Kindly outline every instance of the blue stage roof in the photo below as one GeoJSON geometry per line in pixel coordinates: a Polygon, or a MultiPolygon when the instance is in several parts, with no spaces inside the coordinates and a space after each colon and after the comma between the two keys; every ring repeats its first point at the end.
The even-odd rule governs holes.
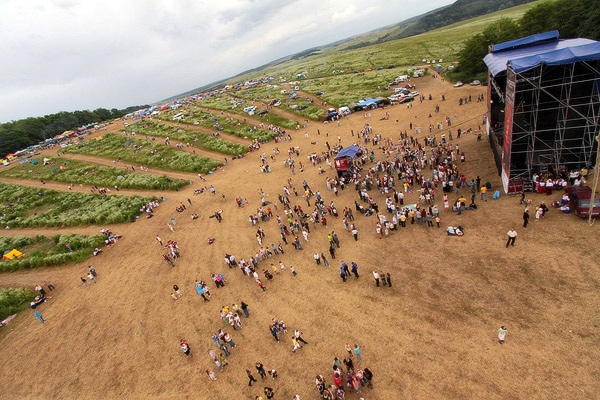
{"type": "Polygon", "coordinates": [[[340,151],[335,158],[336,159],[347,157],[354,157],[360,149],[359,147],[355,145],[351,145],[351,146],[345,148],[340,151]]]}
{"type": "Polygon", "coordinates": [[[492,46],[492,52],[496,52],[515,48],[533,44],[538,42],[542,42],[550,40],[557,40],[559,37],[559,33],[558,29],[553,31],[547,32],[533,35],[518,39],[498,44],[492,46]]]}
{"type": "Polygon", "coordinates": [[[600,59],[598,43],[590,39],[580,38],[575,39],[557,40],[536,45],[508,50],[495,53],[490,53],[484,57],[484,61],[488,67],[493,77],[507,69],[508,63],[517,73],[535,67],[543,62],[551,65],[558,65],[570,63],[576,61],[582,61],[600,59]]]}

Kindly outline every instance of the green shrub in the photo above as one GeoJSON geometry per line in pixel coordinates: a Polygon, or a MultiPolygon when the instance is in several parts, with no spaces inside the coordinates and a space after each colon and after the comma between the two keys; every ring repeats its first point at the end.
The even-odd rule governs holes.
{"type": "Polygon", "coordinates": [[[156,198],[154,197],[130,196],[103,196],[96,194],[90,194],[71,192],[60,192],[53,190],[41,189],[16,185],[0,183],[0,227],[18,228],[47,226],[52,227],[60,227],[80,225],[124,223],[129,221],[137,215],[141,206],[156,198]]]}
{"type": "Polygon", "coordinates": [[[21,288],[10,288],[6,289],[0,289],[0,320],[3,320],[10,315],[15,314],[27,308],[30,302],[35,298],[36,294],[34,291],[21,288]]]}
{"type": "Polygon", "coordinates": [[[114,187],[153,190],[157,189],[168,190],[176,190],[188,184],[186,180],[171,178],[167,176],[160,176],[124,171],[122,169],[94,164],[82,161],[57,158],[51,158],[46,166],[41,163],[37,165],[27,164],[17,166],[0,172],[0,176],[22,179],[31,179],[106,187],[114,187]],[[62,166],[64,169],[58,168],[62,166]]]}
{"type": "Polygon", "coordinates": [[[180,127],[164,124],[149,120],[141,120],[122,130],[124,131],[134,132],[138,135],[168,137],[171,139],[186,143],[191,143],[195,146],[201,148],[222,153],[224,154],[237,156],[248,152],[248,148],[242,144],[234,143],[214,137],[202,132],[194,131],[180,127]]]}
{"type": "Polygon", "coordinates": [[[148,140],[127,137],[114,133],[108,133],[102,139],[96,140],[91,140],[78,145],[67,148],[64,152],[86,154],[117,159],[128,162],[137,163],[147,166],[163,169],[199,173],[206,173],[224,164],[210,158],[202,157],[180,151],[176,149],[148,140]]]}

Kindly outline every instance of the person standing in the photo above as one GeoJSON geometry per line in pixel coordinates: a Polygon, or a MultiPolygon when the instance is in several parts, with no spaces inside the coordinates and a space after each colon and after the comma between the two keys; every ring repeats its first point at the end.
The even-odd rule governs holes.
{"type": "Polygon", "coordinates": [[[315,253],[314,255],[314,259],[315,259],[317,265],[320,265],[321,263],[320,257],[319,253],[315,253]]]}
{"type": "Polygon", "coordinates": [[[346,274],[344,270],[344,269],[343,265],[340,269],[340,276],[344,283],[345,281],[346,283],[346,274]]]}
{"type": "Polygon", "coordinates": [[[262,363],[258,362],[257,362],[255,366],[257,371],[261,377],[261,379],[264,379],[266,376],[266,372],[262,363]]]}
{"type": "Polygon", "coordinates": [[[352,272],[355,276],[357,280],[359,277],[358,271],[358,267],[356,263],[354,262],[352,262],[352,272]]]}
{"type": "Polygon", "coordinates": [[[249,381],[248,386],[252,386],[253,381],[254,382],[257,382],[257,380],[253,377],[252,372],[248,369],[246,369],[247,377],[248,375],[249,381]]]}
{"type": "Polygon", "coordinates": [[[80,278],[84,285],[85,284],[87,286],[89,286],[85,278],[81,277],[80,278]]]}
{"type": "Polygon", "coordinates": [[[529,214],[528,208],[526,208],[523,214],[523,227],[526,228],[528,224],[529,218],[530,217],[529,214]]]}
{"type": "Polygon", "coordinates": [[[247,319],[249,316],[248,305],[244,302],[242,300],[241,304],[241,308],[244,313],[247,319]]]}
{"type": "Polygon", "coordinates": [[[330,266],[330,265],[327,259],[324,255],[324,253],[321,253],[321,258],[323,262],[323,264],[328,267],[330,266]]]}
{"type": "Polygon", "coordinates": [[[35,311],[33,315],[39,319],[41,323],[44,323],[45,321],[42,316],[40,312],[39,311],[35,311]]]}
{"type": "Polygon", "coordinates": [[[182,295],[180,290],[178,286],[176,284],[174,286],[173,284],[173,289],[179,298],[180,297],[182,296],[182,295]]]}
{"type": "Polygon", "coordinates": [[[360,358],[361,360],[360,352],[360,348],[356,343],[354,346],[354,352],[356,356],[358,361],[358,365],[360,365],[360,358]]]}
{"type": "Polygon", "coordinates": [[[358,240],[357,237],[358,231],[355,225],[353,223],[351,230],[351,232],[356,242],[358,240]]]}
{"type": "Polygon", "coordinates": [[[506,249],[510,245],[514,247],[514,244],[517,236],[517,232],[513,229],[510,229],[507,234],[508,239],[506,245],[506,249]]]}
{"type": "Polygon", "coordinates": [[[386,275],[389,288],[390,287],[392,287],[392,285],[390,273],[387,273],[386,275]]]}
{"type": "Polygon", "coordinates": [[[160,244],[162,246],[163,244],[161,239],[157,234],[156,239],[160,244]]]}
{"type": "Polygon", "coordinates": [[[507,330],[504,325],[500,327],[498,335],[499,343],[502,344],[504,343],[506,332],[507,334],[507,330]]]}
{"type": "Polygon", "coordinates": [[[88,278],[89,279],[93,282],[96,283],[95,279],[94,278],[94,277],[91,272],[87,274],[88,278]]]}
{"type": "Polygon", "coordinates": [[[51,283],[49,282],[51,281],[46,281],[45,280],[44,285],[46,285],[49,291],[51,291],[55,289],[55,286],[51,283]]]}
{"type": "Polygon", "coordinates": [[[373,271],[373,275],[377,286],[378,287],[380,286],[379,275],[376,271],[373,271]]]}

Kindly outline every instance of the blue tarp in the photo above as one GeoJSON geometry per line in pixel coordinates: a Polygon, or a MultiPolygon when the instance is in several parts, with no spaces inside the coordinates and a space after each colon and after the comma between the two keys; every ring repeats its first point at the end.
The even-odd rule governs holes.
{"type": "Polygon", "coordinates": [[[543,63],[547,65],[559,65],[568,64],[576,62],[595,60],[600,60],[600,42],[595,42],[589,44],[567,48],[546,53],[531,56],[509,61],[510,66],[517,72],[521,72],[543,63]]]}
{"type": "Polygon", "coordinates": [[[488,67],[492,75],[495,76],[500,73],[506,71],[508,63],[519,68],[518,72],[537,66],[543,61],[540,57],[547,53],[549,64],[554,65],[566,64],[575,61],[583,61],[584,59],[595,59],[595,50],[588,48],[583,48],[579,50],[573,50],[578,47],[598,43],[590,39],[580,38],[570,39],[547,42],[537,45],[494,53],[490,53],[484,57],[484,61],[488,67]],[[574,54],[581,54],[582,60],[572,58],[574,54]],[[566,53],[560,51],[566,49],[572,50],[566,53]],[[585,58],[590,56],[593,58],[585,58]]]}
{"type": "Polygon", "coordinates": [[[533,44],[539,42],[551,40],[557,40],[559,37],[559,33],[558,29],[553,31],[547,32],[533,35],[518,39],[498,44],[492,46],[492,52],[496,52],[515,48],[533,44]]]}
{"type": "Polygon", "coordinates": [[[335,158],[336,159],[347,157],[355,157],[358,152],[361,149],[357,146],[353,145],[343,149],[339,152],[335,158]]]}
{"type": "Polygon", "coordinates": [[[372,104],[376,104],[382,100],[372,99],[369,98],[365,100],[357,103],[358,106],[362,107],[366,106],[370,106],[372,104]]]}

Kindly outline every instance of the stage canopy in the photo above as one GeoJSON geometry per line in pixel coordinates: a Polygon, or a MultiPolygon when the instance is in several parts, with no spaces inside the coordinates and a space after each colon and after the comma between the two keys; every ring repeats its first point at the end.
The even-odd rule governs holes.
{"type": "Polygon", "coordinates": [[[511,48],[509,50],[494,52],[490,53],[484,57],[484,61],[488,67],[493,77],[505,71],[509,64],[517,73],[535,67],[543,63],[550,65],[558,65],[567,64],[579,61],[586,61],[600,59],[600,43],[590,39],[581,38],[560,40],[547,41],[548,39],[542,36],[543,40],[540,44],[534,44],[530,41],[525,41],[526,47],[522,47],[514,48],[514,42],[528,38],[519,39],[493,46],[493,49],[498,47],[503,48],[511,48]]]}

